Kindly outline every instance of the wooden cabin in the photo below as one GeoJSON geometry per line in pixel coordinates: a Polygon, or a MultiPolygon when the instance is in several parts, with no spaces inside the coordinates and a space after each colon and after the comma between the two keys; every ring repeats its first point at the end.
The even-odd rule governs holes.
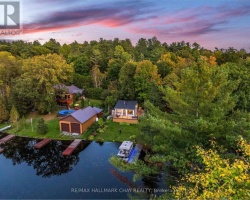
{"type": "Polygon", "coordinates": [[[60,131],[64,131],[66,132],[83,134],[96,120],[101,115],[102,111],[103,110],[95,107],[93,108],[89,106],[89,107],[82,109],[80,109],[69,115],[64,117],[59,120],[60,131]]]}
{"type": "Polygon", "coordinates": [[[67,86],[62,84],[60,85],[56,85],[55,87],[58,91],[56,98],[57,103],[62,106],[68,106],[73,103],[74,97],[77,94],[83,95],[83,90],[78,88],[79,87],[73,86],[75,85],[67,86]]]}
{"type": "Polygon", "coordinates": [[[116,122],[136,123],[138,123],[138,105],[137,101],[118,100],[115,106],[113,112],[112,110],[113,117],[113,121],[116,122]]]}

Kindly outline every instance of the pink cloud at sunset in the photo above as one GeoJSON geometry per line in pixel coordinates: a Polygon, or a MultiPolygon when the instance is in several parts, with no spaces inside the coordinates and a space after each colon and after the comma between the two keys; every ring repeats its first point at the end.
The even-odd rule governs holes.
{"type": "Polygon", "coordinates": [[[97,40],[106,36],[110,38],[128,38],[135,42],[140,38],[149,38],[156,36],[161,42],[176,42],[181,41],[202,43],[209,48],[213,48],[208,42],[222,48],[226,48],[236,43],[235,48],[244,48],[248,49],[250,46],[248,39],[250,32],[250,2],[246,0],[234,1],[204,1],[200,2],[192,1],[183,1],[180,4],[175,1],[161,1],[154,2],[147,0],[140,0],[136,1],[132,0],[118,1],[114,0],[96,1],[80,1],[74,0],[69,2],[65,0],[59,1],[44,1],[41,3],[37,0],[33,1],[29,0],[23,4],[23,34],[13,39],[33,40],[40,39],[47,40],[51,38],[64,42],[72,42],[81,37],[81,40],[97,40]],[[239,43],[235,42],[237,39],[237,32],[241,37],[239,43]],[[90,33],[94,26],[94,34],[90,33]],[[49,8],[45,14],[46,6],[49,8]],[[71,38],[73,34],[78,36],[71,38]],[[226,38],[224,35],[231,36],[226,38]],[[38,10],[40,5],[42,9],[38,10]]]}

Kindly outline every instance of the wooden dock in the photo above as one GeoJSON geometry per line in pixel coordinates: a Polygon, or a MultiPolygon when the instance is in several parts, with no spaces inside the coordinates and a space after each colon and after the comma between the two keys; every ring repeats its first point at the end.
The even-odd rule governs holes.
{"type": "Polygon", "coordinates": [[[39,142],[34,145],[35,148],[40,149],[41,148],[47,144],[52,140],[48,138],[46,139],[45,139],[39,142]]]}
{"type": "Polygon", "coordinates": [[[130,163],[136,162],[137,161],[139,157],[143,146],[139,144],[136,144],[136,145],[131,154],[127,162],[130,163]]]}
{"type": "Polygon", "coordinates": [[[66,156],[70,156],[73,152],[79,145],[82,141],[81,139],[76,139],[63,151],[62,155],[66,156]]]}
{"type": "Polygon", "coordinates": [[[3,148],[0,148],[0,153],[1,153],[5,150],[3,148]]]}
{"type": "Polygon", "coordinates": [[[0,140],[0,144],[3,144],[7,142],[16,136],[14,135],[7,135],[7,136],[3,138],[0,140]]]}

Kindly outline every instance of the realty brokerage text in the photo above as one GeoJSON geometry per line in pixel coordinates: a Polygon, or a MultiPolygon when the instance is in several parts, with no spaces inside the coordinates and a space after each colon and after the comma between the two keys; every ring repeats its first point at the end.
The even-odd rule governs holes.
{"type": "Polygon", "coordinates": [[[71,188],[71,192],[74,193],[119,193],[132,193],[130,192],[139,193],[170,193],[173,191],[170,189],[161,189],[153,188],[155,189],[149,188],[71,188]]]}

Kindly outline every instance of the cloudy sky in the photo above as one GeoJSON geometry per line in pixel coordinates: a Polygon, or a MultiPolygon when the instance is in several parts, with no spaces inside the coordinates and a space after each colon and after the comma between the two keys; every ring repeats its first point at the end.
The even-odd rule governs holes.
{"type": "Polygon", "coordinates": [[[21,0],[22,9],[21,13],[23,28],[23,34],[15,37],[9,35],[7,39],[22,39],[28,41],[38,40],[43,43],[51,38],[55,39],[61,43],[70,43],[76,41],[80,42],[93,40],[118,38],[123,39],[129,38],[135,45],[139,38],[149,38],[156,36],[160,41],[169,43],[183,41],[192,43],[197,42],[202,46],[213,50],[214,47],[223,48],[233,47],[238,49],[245,48],[248,52],[250,49],[250,0],[159,0],[155,1],[151,0],[52,0],[21,0]]]}

